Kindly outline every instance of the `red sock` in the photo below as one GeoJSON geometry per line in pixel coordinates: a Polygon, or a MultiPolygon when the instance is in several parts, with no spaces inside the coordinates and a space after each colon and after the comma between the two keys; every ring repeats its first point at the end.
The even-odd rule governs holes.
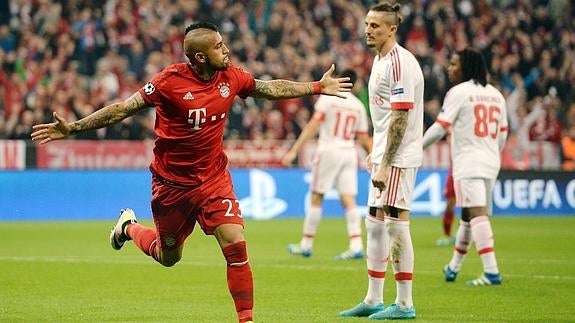
{"type": "Polygon", "coordinates": [[[153,258],[158,262],[158,254],[157,245],[156,230],[151,228],[146,227],[137,223],[133,223],[128,225],[126,229],[127,234],[133,241],[135,245],[147,255],[153,258]]]}
{"type": "Polygon", "coordinates": [[[446,211],[443,216],[442,221],[444,233],[446,236],[451,237],[451,229],[454,216],[454,212],[450,211],[446,211]]]}
{"type": "Polygon", "coordinates": [[[240,241],[223,248],[222,251],[227,262],[227,277],[228,287],[234,301],[236,310],[238,315],[239,323],[253,320],[253,281],[251,268],[248,261],[247,250],[245,241],[240,241]]]}

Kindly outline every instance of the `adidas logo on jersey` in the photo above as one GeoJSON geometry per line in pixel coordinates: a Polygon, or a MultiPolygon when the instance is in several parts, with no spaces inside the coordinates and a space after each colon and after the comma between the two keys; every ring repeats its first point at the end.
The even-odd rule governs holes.
{"type": "Polygon", "coordinates": [[[193,100],[194,98],[194,97],[191,92],[188,91],[183,97],[184,100],[193,100]]]}

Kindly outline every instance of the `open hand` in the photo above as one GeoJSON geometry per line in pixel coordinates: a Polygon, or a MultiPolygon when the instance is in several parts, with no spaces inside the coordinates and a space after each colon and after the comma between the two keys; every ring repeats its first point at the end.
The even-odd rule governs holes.
{"type": "Polygon", "coordinates": [[[320,81],[319,81],[322,87],[321,92],[322,94],[329,95],[337,96],[342,98],[346,97],[337,92],[351,92],[353,85],[350,81],[349,77],[338,78],[334,78],[331,76],[335,69],[335,65],[333,63],[328,70],[324,73],[320,81]]]}
{"type": "Polygon", "coordinates": [[[63,117],[59,115],[55,112],[53,112],[55,122],[50,123],[46,124],[40,124],[32,126],[33,132],[31,133],[31,137],[33,141],[39,141],[40,144],[44,144],[54,140],[62,139],[68,137],[70,134],[70,127],[67,121],[63,117]]]}

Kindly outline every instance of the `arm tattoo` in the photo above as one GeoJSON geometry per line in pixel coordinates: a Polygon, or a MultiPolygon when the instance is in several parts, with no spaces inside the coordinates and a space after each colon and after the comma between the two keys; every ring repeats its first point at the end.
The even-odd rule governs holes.
{"type": "Polygon", "coordinates": [[[102,128],[120,121],[148,107],[138,91],[123,102],[115,103],[98,110],[91,114],[71,124],[71,133],[73,133],[102,128]]]}
{"type": "Polygon", "coordinates": [[[253,97],[270,99],[271,100],[295,98],[313,94],[312,82],[297,82],[285,80],[276,80],[264,81],[255,79],[256,85],[254,91],[250,95],[253,97]]]}
{"type": "Polygon", "coordinates": [[[406,131],[408,118],[408,110],[394,110],[391,117],[390,124],[388,131],[388,135],[386,151],[383,158],[382,163],[384,165],[391,165],[391,163],[395,157],[398,150],[402,142],[404,135],[406,131]]]}

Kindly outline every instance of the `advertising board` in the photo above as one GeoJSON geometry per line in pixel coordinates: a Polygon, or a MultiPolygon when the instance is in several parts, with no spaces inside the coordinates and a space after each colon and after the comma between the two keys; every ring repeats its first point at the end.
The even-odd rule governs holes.
{"type": "MultiPolygon", "coordinates": [[[[0,203],[3,207],[0,213],[0,220],[103,219],[114,219],[121,208],[132,207],[142,219],[150,216],[150,173],[146,170],[29,170],[25,171],[0,171],[0,203]]],[[[303,217],[310,197],[308,185],[311,176],[308,169],[271,169],[250,168],[246,169],[232,169],[235,190],[245,218],[263,220],[287,217],[303,217]]],[[[565,215],[575,216],[575,173],[555,172],[502,172],[494,188],[494,216],[565,215]]],[[[412,216],[440,216],[445,205],[443,194],[446,170],[422,169],[418,172],[412,205],[412,216]]],[[[323,208],[325,217],[342,216],[343,212],[337,192],[331,191],[326,194],[323,208]]],[[[359,193],[357,198],[362,214],[366,213],[366,203],[369,175],[363,169],[359,174],[359,193]]]]}

